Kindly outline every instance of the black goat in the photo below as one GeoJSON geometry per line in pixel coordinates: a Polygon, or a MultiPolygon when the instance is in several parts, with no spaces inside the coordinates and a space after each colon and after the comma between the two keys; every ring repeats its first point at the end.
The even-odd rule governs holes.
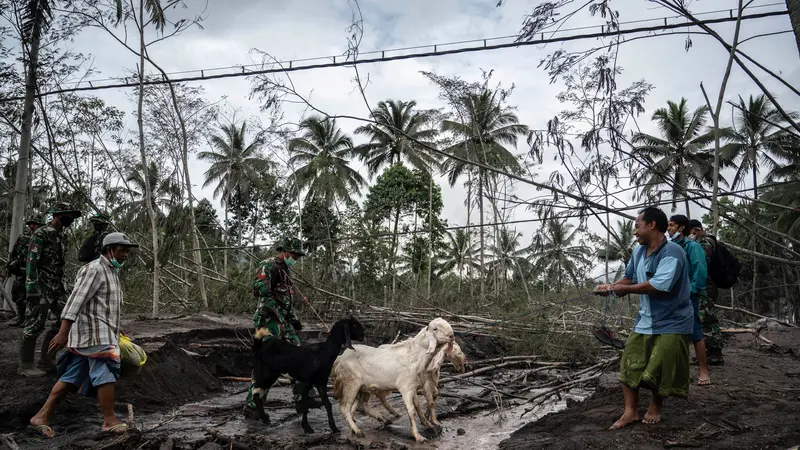
{"type": "MultiPolygon", "coordinates": [[[[254,355],[254,381],[253,398],[259,418],[265,423],[270,424],[269,416],[264,410],[264,402],[271,387],[283,373],[299,381],[309,384],[302,394],[305,401],[312,386],[316,387],[322,402],[326,409],[330,428],[333,433],[339,433],[333,418],[332,406],[327,394],[327,385],[334,360],[348,348],[353,349],[351,340],[364,341],[364,328],[355,318],[347,317],[336,322],[332,328],[326,342],[304,346],[296,346],[277,338],[263,339],[272,333],[263,328],[256,331],[253,345],[254,355]]],[[[308,407],[303,410],[302,427],[306,433],[314,433],[307,420],[308,407]]]]}

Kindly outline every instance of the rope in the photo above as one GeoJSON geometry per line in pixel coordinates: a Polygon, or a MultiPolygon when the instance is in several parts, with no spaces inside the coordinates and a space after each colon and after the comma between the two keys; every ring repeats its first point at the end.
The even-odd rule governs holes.
{"type": "MultiPolygon", "coordinates": [[[[289,288],[290,294],[294,295],[295,288],[300,297],[308,306],[316,316],[319,320],[321,324],[326,328],[326,332],[330,333],[330,328],[313,306],[306,296],[302,292],[299,287],[294,284],[296,283],[290,283],[289,288]]],[[[291,279],[285,271],[282,268],[281,271],[285,275],[287,279],[291,279]]]]}

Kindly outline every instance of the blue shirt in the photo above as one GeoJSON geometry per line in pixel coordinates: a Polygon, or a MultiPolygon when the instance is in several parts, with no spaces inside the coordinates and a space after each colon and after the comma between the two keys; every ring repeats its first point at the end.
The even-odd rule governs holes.
{"type": "Polygon", "coordinates": [[[705,294],[708,272],[705,252],[700,244],[694,241],[682,237],[672,241],[681,246],[686,254],[691,288],[691,295],[705,294]]]}
{"type": "Polygon", "coordinates": [[[625,276],[635,284],[649,282],[658,292],[640,295],[640,309],[635,320],[634,332],[651,335],[662,334],[691,334],[693,330],[694,318],[690,297],[691,290],[687,259],[680,245],[665,240],[661,246],[648,256],[646,246],[639,245],[635,248],[630,262],[626,268],[625,276]]]}

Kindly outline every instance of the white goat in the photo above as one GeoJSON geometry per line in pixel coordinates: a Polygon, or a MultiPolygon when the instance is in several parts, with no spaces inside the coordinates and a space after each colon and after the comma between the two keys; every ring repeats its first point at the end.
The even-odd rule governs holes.
{"type": "MultiPolygon", "coordinates": [[[[458,372],[463,373],[465,367],[466,357],[458,344],[453,341],[452,345],[448,344],[441,347],[438,352],[444,353],[444,358],[439,357],[435,357],[429,367],[431,370],[426,371],[422,392],[426,399],[427,405],[426,411],[424,414],[419,410],[416,412],[422,417],[429,419],[432,424],[438,427],[442,427],[435,415],[435,404],[439,394],[438,385],[441,366],[444,360],[451,361],[458,372]]],[[[391,423],[367,405],[368,402],[373,394],[377,397],[384,408],[396,418],[400,418],[400,414],[387,402],[387,397],[391,394],[392,390],[387,390],[371,392],[364,392],[363,389],[359,399],[358,409],[369,416],[374,418],[385,424],[391,423]]]]}
{"type": "MultiPolygon", "coordinates": [[[[435,318],[413,338],[398,343],[376,348],[361,345],[355,346],[355,350],[347,350],[335,361],[331,374],[333,381],[333,395],[339,402],[341,411],[354,434],[363,436],[353,419],[361,392],[390,391],[396,390],[401,393],[410,419],[412,434],[418,443],[426,439],[417,432],[415,413],[421,410],[416,392],[424,385],[426,376],[425,372],[434,366],[441,366],[441,361],[431,361],[435,358],[444,359],[444,352],[436,352],[438,345],[454,343],[454,333],[449,323],[441,318],[435,318]]],[[[432,425],[422,414],[420,418],[424,426],[432,429],[432,425]]]]}

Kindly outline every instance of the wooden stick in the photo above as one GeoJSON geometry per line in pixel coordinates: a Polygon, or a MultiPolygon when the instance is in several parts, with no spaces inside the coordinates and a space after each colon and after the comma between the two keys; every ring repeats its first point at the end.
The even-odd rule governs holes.
{"type": "Polygon", "coordinates": [[[484,373],[489,372],[505,367],[526,363],[539,365],[552,366],[566,363],[540,362],[536,362],[527,360],[529,361],[511,361],[477,369],[466,373],[450,377],[443,378],[440,380],[440,384],[450,382],[484,373]]]}
{"type": "Polygon", "coordinates": [[[226,376],[221,376],[223,377],[218,377],[219,380],[225,381],[246,382],[251,382],[252,380],[251,378],[247,377],[226,376]]]}

